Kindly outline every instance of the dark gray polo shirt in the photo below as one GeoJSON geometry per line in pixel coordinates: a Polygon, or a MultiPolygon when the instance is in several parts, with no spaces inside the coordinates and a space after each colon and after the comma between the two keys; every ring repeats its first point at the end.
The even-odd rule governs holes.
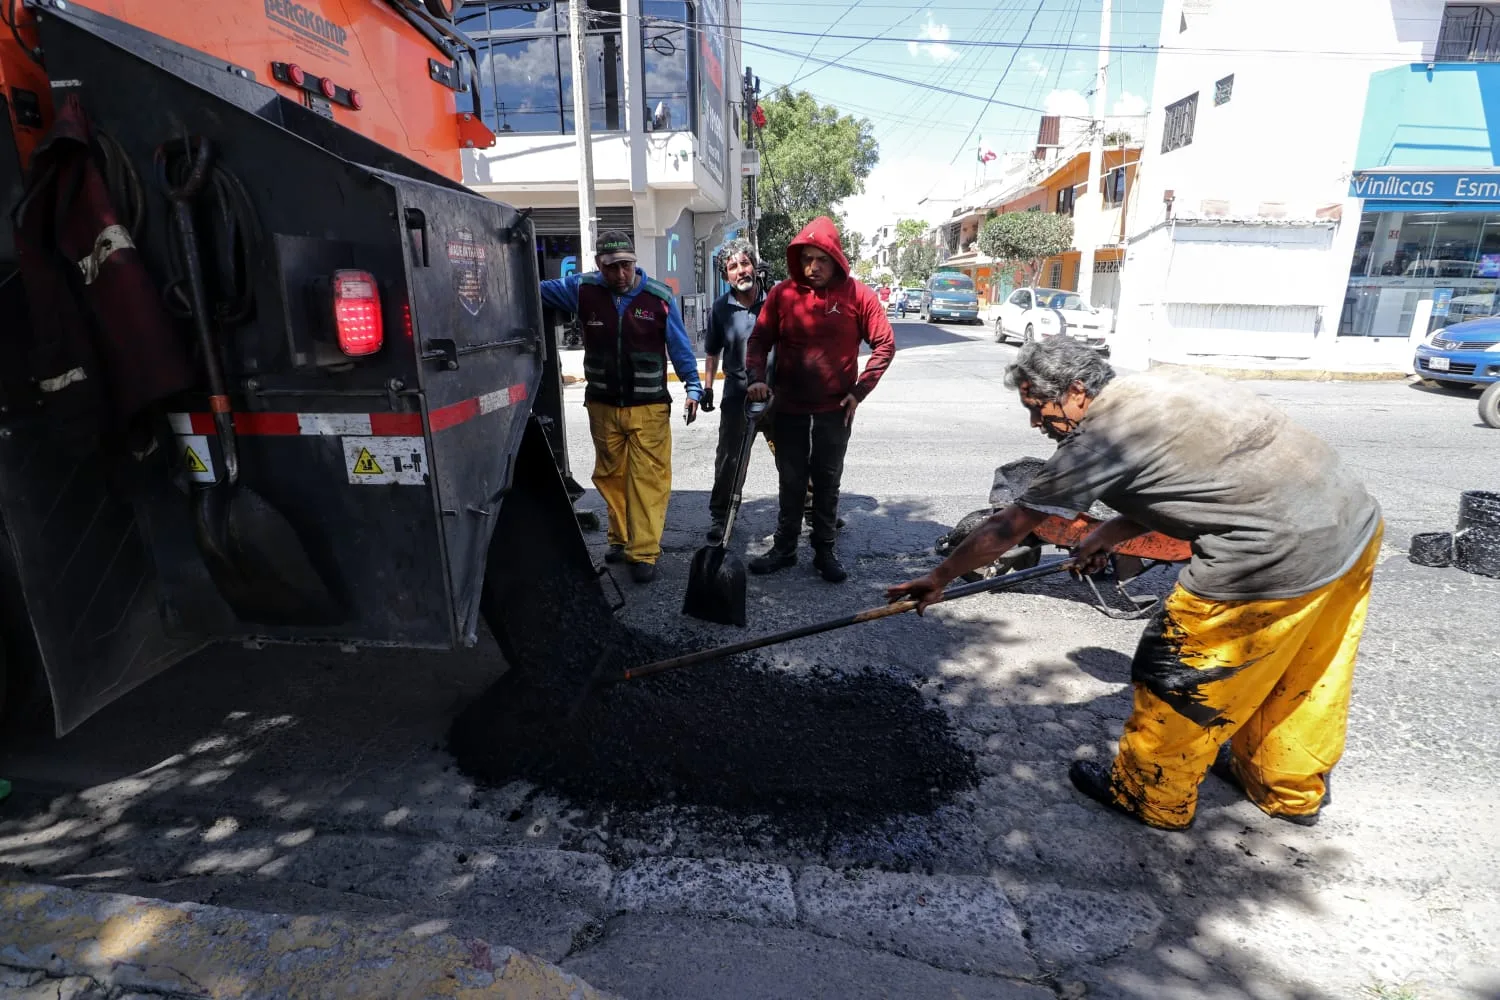
{"type": "Polygon", "coordinates": [[[758,291],[754,305],[747,310],[735,297],[733,291],[727,292],[713,304],[705,340],[705,353],[718,355],[724,376],[722,399],[742,398],[747,388],[746,346],[766,297],[764,289],[758,291]]]}

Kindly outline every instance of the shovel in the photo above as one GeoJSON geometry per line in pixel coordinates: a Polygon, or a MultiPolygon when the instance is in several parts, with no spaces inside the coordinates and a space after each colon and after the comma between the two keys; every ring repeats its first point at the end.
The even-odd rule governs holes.
{"type": "Polygon", "coordinates": [[[718,543],[699,548],[692,558],[682,612],[705,621],[742,627],[746,625],[746,569],[742,559],[727,549],[742,497],[742,493],[759,421],[767,406],[766,402],[747,401],[745,405],[745,429],[740,446],[731,501],[727,513],[722,537],[718,543]]]}
{"type": "MultiPolygon", "coordinates": [[[[696,665],[739,653],[750,651],[796,639],[882,619],[914,610],[918,603],[912,600],[903,600],[842,617],[823,621],[780,632],[633,667],[609,677],[604,671],[614,651],[606,650],[597,663],[589,682],[577,697],[565,718],[574,721],[587,704],[606,686],[696,665]]],[[[1007,589],[1070,569],[1072,559],[1064,557],[1027,569],[972,583],[950,588],[935,603],[950,601],[969,596],[1007,589]]]]}
{"type": "Polygon", "coordinates": [[[194,533],[207,569],[221,595],[240,618],[263,625],[320,624],[338,620],[336,604],[292,525],[260,495],[240,484],[234,417],[210,323],[202,260],[193,217],[193,202],[206,185],[211,151],[207,139],[188,140],[191,161],[189,172],[179,185],[172,184],[165,147],[157,150],[156,163],[160,182],[174,208],[174,219],[180,239],[188,302],[210,389],[210,404],[224,464],[218,479],[195,490],[194,533]]]}

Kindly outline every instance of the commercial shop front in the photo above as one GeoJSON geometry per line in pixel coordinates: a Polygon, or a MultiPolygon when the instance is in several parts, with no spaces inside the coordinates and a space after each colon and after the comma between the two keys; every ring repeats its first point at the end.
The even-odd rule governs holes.
{"type": "Polygon", "coordinates": [[[1351,196],[1364,198],[1339,329],[1340,336],[1385,337],[1421,337],[1459,321],[1500,314],[1500,171],[1465,170],[1440,173],[1397,171],[1356,172],[1351,183],[1351,196]]]}

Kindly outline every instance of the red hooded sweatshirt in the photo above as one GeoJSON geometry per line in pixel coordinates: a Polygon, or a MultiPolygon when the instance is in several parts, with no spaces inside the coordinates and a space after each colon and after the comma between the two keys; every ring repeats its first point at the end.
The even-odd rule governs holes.
{"type": "Polygon", "coordinates": [[[851,393],[861,402],[872,391],[894,357],[895,339],[884,308],[875,293],[861,282],[851,279],[835,223],[825,216],[810,222],[788,246],[788,268],[793,277],[777,284],[768,294],[747,347],[747,368],[750,384],[766,380],[767,356],[774,347],[776,407],[783,413],[805,414],[838,411],[845,396],[851,393]],[[831,255],[839,271],[824,289],[812,289],[802,275],[800,247],[813,246],[831,255]],[[862,374],[857,366],[861,341],[870,344],[872,352],[862,374]]]}

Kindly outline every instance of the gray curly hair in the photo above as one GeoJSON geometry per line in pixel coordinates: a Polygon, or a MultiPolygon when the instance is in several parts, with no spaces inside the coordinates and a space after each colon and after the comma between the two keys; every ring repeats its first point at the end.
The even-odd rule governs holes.
{"type": "Polygon", "coordinates": [[[1014,362],[1007,367],[1004,384],[1016,390],[1024,383],[1029,385],[1029,395],[1043,402],[1057,401],[1063,398],[1074,382],[1080,383],[1090,399],[1115,377],[1115,371],[1095,350],[1066,336],[1055,336],[1044,341],[1029,343],[1021,348],[1014,362]]]}
{"type": "Polygon", "coordinates": [[[759,263],[748,239],[741,237],[736,237],[723,244],[716,255],[716,263],[722,275],[727,262],[744,253],[753,267],[759,263]]]}

